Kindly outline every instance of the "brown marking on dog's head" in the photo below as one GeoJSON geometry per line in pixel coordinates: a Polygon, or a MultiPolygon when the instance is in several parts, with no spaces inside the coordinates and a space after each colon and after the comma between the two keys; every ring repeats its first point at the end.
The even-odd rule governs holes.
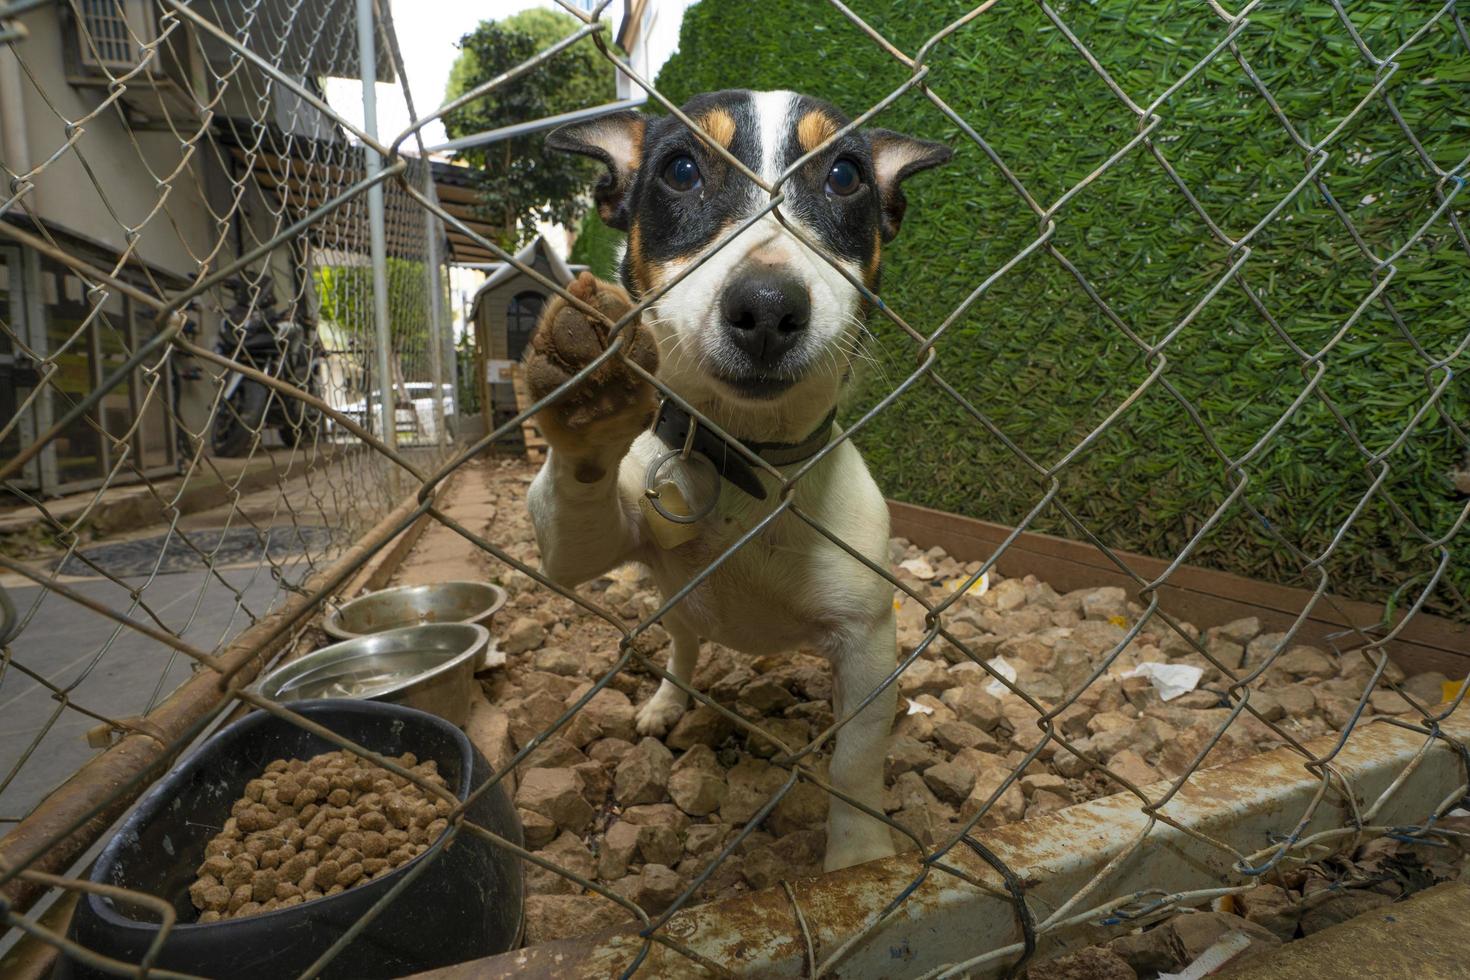
{"type": "Polygon", "coordinates": [[[746,261],[756,267],[763,266],[776,267],[787,261],[787,254],[779,243],[774,241],[752,249],[746,254],[746,261]]]}
{"type": "Polygon", "coordinates": [[[736,130],[736,122],[729,112],[722,108],[716,107],[694,120],[708,137],[716,142],[722,147],[728,150],[733,142],[736,130]]]}
{"type": "Polygon", "coordinates": [[[627,168],[630,172],[638,169],[642,162],[643,141],[646,130],[646,119],[639,114],[637,121],[632,128],[629,137],[630,141],[627,168]]]}
{"type": "Polygon", "coordinates": [[[646,257],[643,253],[641,227],[635,219],[629,230],[626,255],[635,291],[638,295],[643,295],[650,287],[646,257]]]}
{"type": "Polygon", "coordinates": [[[954,152],[944,144],[923,140],[886,130],[871,130],[869,134],[873,166],[880,196],[882,241],[890,241],[897,234],[906,209],[906,200],[900,185],[915,174],[947,162],[954,152]]]}
{"type": "Polygon", "coordinates": [[[804,154],[812,152],[837,133],[839,127],[835,120],[819,109],[814,109],[805,113],[798,122],[797,130],[798,142],[804,154]]]}
{"type": "Polygon", "coordinates": [[[881,264],[883,237],[881,228],[875,228],[874,232],[872,254],[863,269],[863,281],[870,291],[877,291],[881,264]]]}
{"type": "Polygon", "coordinates": [[[612,228],[626,230],[628,222],[626,199],[642,161],[643,145],[647,128],[647,118],[634,111],[621,111],[583,123],[567,125],[555,131],[547,138],[547,145],[551,148],[592,157],[603,163],[608,169],[594,188],[593,195],[601,219],[612,228]]]}

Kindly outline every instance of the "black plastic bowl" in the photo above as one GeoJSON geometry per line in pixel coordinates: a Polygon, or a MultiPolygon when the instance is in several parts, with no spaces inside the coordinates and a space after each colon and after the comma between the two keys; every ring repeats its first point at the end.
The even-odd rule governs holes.
{"type": "MultiPolygon", "coordinates": [[[[260,978],[297,975],[307,968],[416,865],[433,855],[432,849],[394,872],[330,897],[243,918],[201,924],[187,894],[208,841],[217,833],[247,783],[275,759],[306,758],[337,748],[315,735],[264,712],[256,712],[218,732],[149,791],[96,861],[90,880],[141,891],[170,901],[179,915],[155,966],[210,977],[260,978]]],[[[517,945],[524,906],[519,859],[465,830],[327,966],[322,976],[349,978],[393,977],[507,951],[517,945]]],[[[389,756],[412,752],[421,760],[431,759],[461,800],[493,774],[487,762],[461,731],[436,716],[403,706],[355,700],[320,700],[295,703],[291,708],[327,728],[370,749],[389,756]]],[[[138,963],[158,934],[156,912],[88,894],[78,904],[70,935],[84,947],[128,963],[138,963]]],[[[522,841],[520,822],[499,785],[472,804],[468,818],[518,844],[522,841]]],[[[62,965],[61,976],[101,976],[79,961],[62,965]]]]}

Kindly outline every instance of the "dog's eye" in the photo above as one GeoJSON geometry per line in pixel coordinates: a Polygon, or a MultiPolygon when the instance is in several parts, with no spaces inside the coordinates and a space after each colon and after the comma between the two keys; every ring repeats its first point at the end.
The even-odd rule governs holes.
{"type": "Polygon", "coordinates": [[[672,188],[677,191],[684,192],[692,190],[699,186],[701,178],[698,166],[692,158],[686,155],[681,155],[672,159],[665,168],[663,174],[664,181],[672,188]]]}
{"type": "Polygon", "coordinates": [[[839,196],[849,196],[858,190],[862,183],[860,170],[853,160],[846,158],[840,158],[834,162],[828,173],[826,185],[827,192],[839,196]]]}

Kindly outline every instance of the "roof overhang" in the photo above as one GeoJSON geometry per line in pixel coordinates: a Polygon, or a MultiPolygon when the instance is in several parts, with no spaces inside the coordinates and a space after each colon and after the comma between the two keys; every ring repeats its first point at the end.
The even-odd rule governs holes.
{"type": "MultiPolygon", "coordinates": [[[[566,260],[539,235],[513,256],[518,264],[529,267],[534,265],[538,257],[544,257],[551,273],[550,277],[560,285],[565,286],[571,282],[576,273],[584,270],[585,266],[569,266],[566,260]]],[[[520,273],[520,269],[508,262],[499,262],[487,270],[489,275],[476,291],[471,301],[471,319],[477,315],[479,305],[483,296],[520,273]]]]}
{"type": "Polygon", "coordinates": [[[500,261],[501,257],[467,234],[467,230],[493,241],[500,228],[486,220],[481,211],[480,198],[476,185],[476,171],[470,167],[433,160],[432,165],[436,196],[441,207],[448,214],[464,225],[464,230],[446,221],[445,228],[451,259],[455,264],[483,263],[500,261]]]}
{"type": "MultiPolygon", "coordinates": [[[[325,76],[360,79],[361,75],[355,27],[323,32],[322,25],[355,25],[355,0],[313,0],[308,4],[286,0],[263,0],[247,5],[234,0],[196,0],[193,6],[228,35],[253,52],[268,56],[283,73],[294,77],[325,76]]],[[[377,82],[396,81],[391,54],[385,42],[385,31],[375,6],[377,82]]],[[[207,58],[213,62],[227,62],[233,53],[231,46],[201,30],[198,40],[207,58]]]]}
{"type": "MultiPolygon", "coordinates": [[[[288,154],[231,146],[231,154],[242,167],[247,168],[259,188],[289,210],[293,221],[328,203],[346,187],[365,178],[361,148],[298,139],[287,144],[311,149],[309,153],[288,154]]],[[[433,161],[435,192],[442,209],[460,224],[443,223],[450,264],[490,263],[502,259],[473,236],[493,240],[499,229],[480,213],[479,197],[474,185],[474,172],[466,167],[433,161]]],[[[422,261],[424,253],[425,212],[419,202],[402,193],[385,193],[385,227],[389,255],[422,261]]],[[[319,247],[366,254],[369,250],[369,230],[362,211],[345,207],[325,216],[312,229],[313,242],[319,247]]]]}

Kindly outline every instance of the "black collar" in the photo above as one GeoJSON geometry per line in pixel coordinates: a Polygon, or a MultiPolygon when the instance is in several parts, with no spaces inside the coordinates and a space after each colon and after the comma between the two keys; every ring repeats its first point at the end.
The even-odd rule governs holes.
{"type": "MultiPolygon", "coordinates": [[[[768,495],[755,470],[739,452],[711,429],[694,423],[693,417],[671,399],[664,399],[652,429],[653,434],[672,450],[684,449],[692,424],[695,429],[692,450],[704,456],[722,477],[752,497],[763,500],[768,495]]],[[[829,443],[836,412],[835,407],[808,436],[796,443],[764,442],[744,442],[745,447],[772,466],[783,466],[805,461],[820,452],[829,443]]]]}

